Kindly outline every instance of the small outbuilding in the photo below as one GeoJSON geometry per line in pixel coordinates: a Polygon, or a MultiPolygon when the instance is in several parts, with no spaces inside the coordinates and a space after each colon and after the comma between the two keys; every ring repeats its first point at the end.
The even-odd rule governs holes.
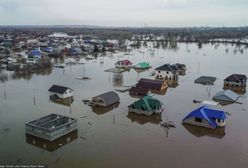
{"type": "Polygon", "coordinates": [[[97,96],[93,97],[90,103],[90,105],[95,106],[107,107],[114,104],[119,103],[120,99],[118,94],[116,92],[112,91],[108,92],[107,92],[97,96]]]}
{"type": "Polygon", "coordinates": [[[162,113],[163,109],[163,107],[162,102],[161,102],[157,99],[154,98],[150,96],[146,96],[128,106],[129,110],[129,112],[134,112],[132,113],[140,114],[144,115],[149,116],[153,114],[158,114],[162,113]]]}
{"type": "Polygon", "coordinates": [[[239,99],[240,95],[239,95],[234,92],[230,90],[225,90],[221,91],[215,94],[215,97],[214,95],[213,100],[217,101],[218,102],[222,102],[225,103],[223,102],[232,103],[238,102],[236,101],[239,99]]]}
{"type": "Polygon", "coordinates": [[[203,106],[191,112],[182,120],[184,124],[188,124],[198,126],[215,129],[217,127],[224,127],[225,125],[226,116],[224,111],[223,111],[212,109],[206,106],[203,106]]]}
{"type": "Polygon", "coordinates": [[[194,81],[194,82],[198,84],[207,85],[214,85],[215,80],[216,82],[216,77],[206,76],[202,76],[198,78],[194,81]]]}
{"type": "Polygon", "coordinates": [[[53,96],[57,96],[59,98],[64,99],[70,97],[74,96],[73,95],[73,90],[70,88],[62,86],[57,85],[53,85],[48,91],[50,92],[50,97],[53,96]]]}

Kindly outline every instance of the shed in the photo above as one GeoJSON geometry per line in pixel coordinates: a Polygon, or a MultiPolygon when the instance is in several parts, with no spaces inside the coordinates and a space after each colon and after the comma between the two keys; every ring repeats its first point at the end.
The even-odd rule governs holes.
{"type": "Polygon", "coordinates": [[[240,95],[239,95],[234,92],[230,90],[225,90],[221,91],[215,94],[215,97],[214,95],[213,100],[220,102],[228,102],[233,103],[237,102],[238,98],[239,100],[240,95]]]}
{"type": "Polygon", "coordinates": [[[163,111],[163,107],[162,102],[161,102],[157,99],[154,98],[150,96],[146,96],[128,106],[129,110],[129,112],[133,112],[137,114],[141,114],[149,116],[155,113],[155,114],[159,114],[163,111]]]}
{"type": "Polygon", "coordinates": [[[201,107],[196,109],[191,112],[183,119],[183,123],[188,124],[210,128],[214,129],[219,126],[220,127],[224,127],[225,125],[226,116],[224,111],[223,111],[212,109],[206,106],[201,106],[201,107]]]}
{"type": "Polygon", "coordinates": [[[198,78],[194,81],[194,82],[198,84],[207,85],[214,85],[214,81],[215,82],[217,78],[216,77],[206,76],[202,76],[198,78]]]}
{"type": "Polygon", "coordinates": [[[113,91],[109,91],[111,92],[107,92],[97,96],[93,97],[91,101],[91,105],[94,106],[98,106],[107,107],[116,103],[119,103],[120,99],[118,94],[113,91]]]}
{"type": "Polygon", "coordinates": [[[70,97],[74,96],[73,95],[73,90],[70,88],[62,86],[56,85],[54,85],[50,87],[48,91],[50,92],[50,96],[54,96],[55,95],[60,98],[63,99],[70,97]]]}

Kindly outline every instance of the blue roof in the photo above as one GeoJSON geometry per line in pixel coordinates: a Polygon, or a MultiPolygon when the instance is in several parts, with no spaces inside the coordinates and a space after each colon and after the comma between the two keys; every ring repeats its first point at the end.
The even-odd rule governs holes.
{"type": "Polygon", "coordinates": [[[203,106],[193,111],[186,116],[183,120],[183,121],[187,119],[192,117],[197,118],[204,119],[208,121],[210,125],[214,128],[218,125],[217,124],[213,119],[213,118],[218,119],[225,120],[226,118],[225,112],[223,111],[212,109],[206,106],[203,106]]]}

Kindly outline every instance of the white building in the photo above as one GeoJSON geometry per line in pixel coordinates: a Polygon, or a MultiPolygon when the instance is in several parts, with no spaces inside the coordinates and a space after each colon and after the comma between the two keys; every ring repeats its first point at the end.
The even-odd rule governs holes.
{"type": "Polygon", "coordinates": [[[179,72],[176,66],[168,64],[165,64],[155,69],[155,76],[157,79],[172,80],[176,80],[177,82],[178,78],[179,72]]]}
{"type": "Polygon", "coordinates": [[[58,98],[62,98],[62,99],[70,97],[74,96],[73,95],[73,90],[70,88],[62,86],[57,85],[53,85],[48,91],[50,92],[50,96],[54,96],[54,95],[58,97],[58,98]]]}

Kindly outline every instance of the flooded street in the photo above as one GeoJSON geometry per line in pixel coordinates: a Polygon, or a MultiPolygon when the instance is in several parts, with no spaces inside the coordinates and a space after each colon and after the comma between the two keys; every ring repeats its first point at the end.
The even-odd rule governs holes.
{"type": "Polygon", "coordinates": [[[85,64],[67,65],[65,69],[55,68],[44,74],[34,74],[30,77],[17,77],[13,79],[12,72],[6,72],[9,80],[0,83],[0,163],[13,164],[47,164],[52,168],[84,167],[88,168],[119,167],[124,168],[128,167],[171,168],[179,167],[189,168],[196,167],[207,168],[211,167],[244,168],[248,167],[248,136],[247,132],[248,104],[247,94],[242,95],[239,101],[244,104],[232,104],[225,106],[218,105],[217,108],[229,113],[225,129],[210,130],[186,125],[182,125],[182,120],[187,114],[201,105],[193,103],[193,100],[211,100],[216,93],[222,90],[224,78],[234,73],[248,74],[248,51],[234,53],[235,46],[216,45],[206,44],[200,49],[194,44],[179,43],[177,49],[154,49],[156,54],[152,55],[149,49],[144,47],[133,51],[128,55],[122,52],[115,53],[89,61],[85,64]],[[152,70],[166,63],[184,63],[187,67],[186,75],[179,77],[178,85],[174,88],[168,88],[165,95],[155,95],[164,105],[165,109],[161,116],[149,118],[128,113],[128,106],[138,99],[130,96],[128,92],[118,93],[120,97],[120,105],[103,111],[86,105],[81,101],[114,89],[120,86],[136,82],[142,77],[154,79],[150,74],[152,70]],[[69,137],[65,137],[57,143],[57,148],[41,145],[33,145],[34,138],[25,135],[25,123],[52,113],[60,114],[78,119],[78,130],[69,137]],[[135,64],[146,60],[153,68],[139,73],[132,69],[128,72],[122,73],[123,77],[117,81],[113,78],[115,74],[103,71],[114,67],[114,63],[123,59],[128,59],[135,64]],[[48,89],[54,84],[70,87],[75,91],[74,100],[71,106],[50,102],[48,89]],[[195,84],[194,80],[202,75],[218,77],[215,84],[210,86],[195,84]],[[172,121],[176,127],[167,130],[160,126],[161,122],[172,121]],[[91,80],[78,80],[74,78],[84,75],[91,78],[91,80]],[[225,48],[229,48],[228,53],[225,48]]]}

